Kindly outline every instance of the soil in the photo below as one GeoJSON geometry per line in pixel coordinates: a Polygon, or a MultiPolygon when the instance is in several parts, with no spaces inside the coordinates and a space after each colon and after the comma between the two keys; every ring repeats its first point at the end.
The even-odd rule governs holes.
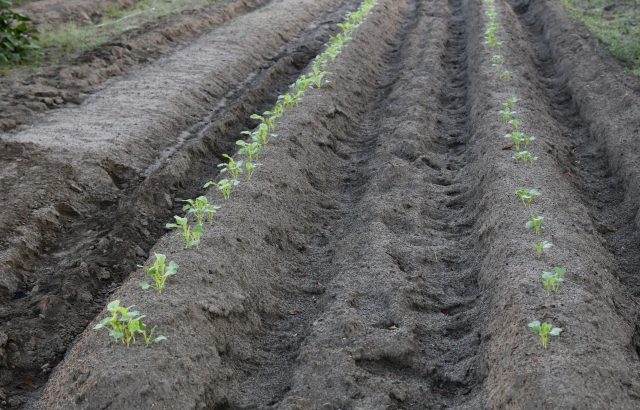
{"type": "MultiPolygon", "coordinates": [[[[482,0],[381,0],[330,70],[330,84],[309,94],[280,120],[277,137],[264,151],[254,178],[241,184],[217,215],[198,249],[184,250],[176,233],[163,234],[162,227],[183,199],[199,194],[203,182],[213,177],[221,154],[231,150],[250,113],[263,111],[305,68],[354,1],[307,1],[304,8],[282,0],[233,19],[180,50],[106,86],[78,106],[54,111],[32,126],[3,137],[3,222],[3,261],[0,345],[4,405],[34,409],[175,408],[241,409],[258,408],[317,409],[639,408],[640,400],[639,268],[639,199],[640,89],[636,81],[552,0],[497,2],[510,81],[499,81],[490,63],[492,52],[483,41],[486,22],[482,0]],[[104,302],[115,299],[137,307],[167,340],[150,348],[117,346],[91,327],[105,315],[104,302]],[[531,167],[514,163],[497,112],[509,95],[517,95],[526,131],[538,137],[531,149],[539,158],[531,167]],[[138,289],[144,274],[133,267],[156,251],[181,265],[162,295],[138,289]],[[528,214],[513,193],[523,185],[543,192],[530,211],[545,216],[542,238],[524,229],[528,214]],[[564,330],[545,350],[526,325],[533,320],[547,321],[564,330]],[[567,267],[567,279],[558,293],[546,297],[539,275],[555,266],[567,267]],[[536,259],[534,242],[543,238],[556,246],[536,259]]],[[[213,190],[207,193],[211,200],[222,201],[213,190]]]]}

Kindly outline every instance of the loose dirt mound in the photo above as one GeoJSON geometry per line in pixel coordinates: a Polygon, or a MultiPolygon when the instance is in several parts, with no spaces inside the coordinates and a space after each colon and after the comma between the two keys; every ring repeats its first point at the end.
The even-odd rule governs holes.
{"type": "MultiPolygon", "coordinates": [[[[52,226],[76,219],[85,234],[69,233],[20,248],[12,263],[30,263],[8,272],[17,284],[7,313],[18,317],[6,333],[8,364],[29,355],[17,346],[31,346],[42,358],[44,347],[19,328],[37,329],[34,336],[63,351],[75,339],[63,362],[54,371],[34,408],[191,408],[384,409],[465,408],[639,408],[640,337],[637,272],[640,267],[638,217],[640,97],[636,83],[588,37],[578,36],[561,10],[552,1],[497,3],[510,82],[500,82],[490,64],[493,52],[483,40],[486,24],[483,0],[382,0],[335,63],[328,86],[310,92],[298,107],[284,115],[254,177],[236,189],[197,249],[182,250],[182,239],[173,234],[158,236],[173,210],[172,197],[197,194],[199,185],[214,176],[217,155],[231,150],[238,131],[250,125],[245,118],[273,104],[278,92],[303,71],[337,21],[355,2],[309,0],[308,8],[293,7],[294,0],[283,0],[229,23],[189,48],[204,54],[197,63],[228,52],[233,65],[212,78],[194,69],[161,89],[170,91],[195,81],[208,91],[191,100],[158,95],[159,108],[136,112],[136,119],[113,112],[108,118],[123,118],[127,126],[104,125],[83,158],[64,157],[81,190],[90,190],[93,207],[103,203],[106,216],[97,227],[83,195],[75,195],[73,206],[55,205],[36,232],[57,232],[52,226]],[[105,296],[139,308],[168,340],[149,349],[116,345],[90,327],[73,339],[93,316],[83,294],[104,304],[105,296]],[[513,162],[497,114],[509,95],[520,97],[519,113],[535,140],[536,163],[528,168],[513,162]],[[138,289],[143,272],[129,273],[150,247],[181,265],[162,296],[138,289]],[[545,216],[544,233],[556,246],[535,259],[534,235],[523,228],[528,216],[513,192],[525,185],[542,191],[534,210],[545,216]],[[78,320],[66,340],[45,337],[37,314],[44,309],[44,319],[78,320]],[[561,265],[567,267],[567,280],[560,291],[549,298],[541,287],[540,272],[561,265]],[[526,324],[536,318],[564,328],[545,351],[526,324]],[[239,48],[207,44],[240,28],[245,35],[239,48]],[[56,296],[75,309],[56,313],[56,296]],[[185,107],[178,116],[165,115],[171,105],[185,107]],[[57,260],[47,248],[58,238],[57,260]],[[41,270],[43,260],[53,261],[53,270],[41,270]],[[104,172],[100,180],[87,172],[104,172]],[[106,249],[104,264],[97,256],[106,249]]],[[[97,97],[76,110],[56,115],[38,128],[59,137],[54,141],[31,129],[11,137],[4,175],[23,170],[8,159],[17,156],[42,159],[43,170],[52,157],[42,146],[54,153],[85,133],[55,129],[55,122],[76,113],[91,119],[108,103],[97,97]]],[[[136,77],[111,85],[102,95],[114,99],[140,89],[145,80],[179,68],[188,48],[136,77]]],[[[34,370],[34,361],[6,379],[13,383],[34,370]]],[[[149,80],[160,90],[164,81],[149,80]]]]}

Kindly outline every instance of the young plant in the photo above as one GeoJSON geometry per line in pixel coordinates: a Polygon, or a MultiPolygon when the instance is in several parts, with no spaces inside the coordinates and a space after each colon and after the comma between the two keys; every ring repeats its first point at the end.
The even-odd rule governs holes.
{"type": "Polygon", "coordinates": [[[257,114],[253,114],[249,117],[252,119],[260,122],[266,125],[268,129],[269,132],[273,132],[275,129],[275,122],[278,117],[275,117],[271,111],[265,111],[262,116],[257,114]]]}
{"type": "Polygon", "coordinates": [[[243,161],[235,161],[232,157],[227,154],[223,154],[223,157],[229,160],[225,163],[222,163],[217,166],[221,169],[221,173],[229,172],[232,175],[233,179],[237,179],[239,174],[243,172],[243,168],[242,167],[243,161]]]}
{"type": "MultiPolygon", "coordinates": [[[[156,253],[154,258],[156,258],[152,267],[148,268],[141,266],[145,269],[147,276],[150,276],[153,280],[158,293],[162,293],[168,278],[176,274],[178,269],[178,264],[171,260],[167,267],[166,263],[166,255],[156,253]]],[[[144,281],[140,284],[143,290],[148,290],[151,286],[148,282],[144,281]]]]}
{"type": "Polygon", "coordinates": [[[223,179],[216,183],[212,181],[207,182],[204,186],[205,189],[211,186],[216,186],[218,190],[222,193],[225,200],[228,200],[233,189],[233,188],[239,184],[239,181],[236,179],[223,179]]]}
{"type": "Polygon", "coordinates": [[[503,103],[503,110],[499,111],[500,117],[500,121],[505,124],[507,124],[516,117],[516,112],[514,111],[505,103],[504,105],[503,103]]]}
{"type": "Polygon", "coordinates": [[[562,267],[555,267],[553,272],[543,272],[542,277],[543,285],[547,292],[547,295],[550,295],[552,289],[556,294],[560,285],[564,280],[566,272],[566,268],[562,267]]]}
{"type": "Polygon", "coordinates": [[[320,88],[324,79],[329,73],[325,71],[323,71],[322,67],[320,65],[314,64],[312,68],[313,70],[313,74],[309,77],[313,80],[313,84],[316,88],[320,88]]]}
{"type": "Polygon", "coordinates": [[[517,131],[513,131],[513,132],[507,134],[503,137],[510,139],[514,145],[516,152],[520,151],[521,145],[522,143],[525,139],[525,134],[522,132],[517,131]]]}
{"type": "Polygon", "coordinates": [[[177,223],[167,223],[165,228],[172,229],[176,229],[181,231],[180,234],[184,239],[185,248],[188,248],[191,240],[191,229],[189,225],[188,219],[176,215],[174,218],[177,223]]]}
{"type": "Polygon", "coordinates": [[[167,339],[163,336],[152,337],[155,332],[155,327],[147,333],[147,326],[141,321],[145,316],[136,311],[131,311],[132,306],[127,308],[120,306],[120,301],[116,300],[108,304],[107,308],[111,315],[100,322],[94,329],[101,329],[103,328],[110,329],[109,336],[113,338],[116,342],[121,342],[127,346],[135,344],[137,335],[141,335],[145,342],[145,346],[149,347],[153,341],[154,344],[167,339]]]}
{"type": "Polygon", "coordinates": [[[493,54],[491,58],[491,63],[494,68],[498,71],[501,69],[505,61],[505,57],[503,55],[499,54],[493,54]]]}
{"type": "Polygon", "coordinates": [[[516,152],[512,157],[516,162],[519,161],[523,162],[526,166],[531,164],[538,159],[537,156],[535,156],[528,151],[519,151],[521,152],[516,152]]]}
{"type": "Polygon", "coordinates": [[[530,207],[534,199],[540,196],[540,192],[535,189],[531,189],[521,188],[523,189],[518,189],[515,193],[521,200],[524,206],[526,207],[530,207]]]}
{"type": "Polygon", "coordinates": [[[535,244],[536,252],[537,257],[541,257],[544,251],[545,250],[550,249],[553,245],[553,244],[547,241],[540,241],[535,244]]]}
{"type": "Polygon", "coordinates": [[[550,324],[545,322],[541,323],[536,320],[528,324],[528,326],[532,331],[540,336],[540,339],[544,349],[547,349],[549,338],[551,336],[559,336],[562,330],[561,328],[554,327],[550,324]]]}
{"type": "Polygon", "coordinates": [[[536,217],[530,216],[530,220],[524,225],[528,229],[533,230],[534,234],[539,235],[537,236],[541,235],[543,227],[543,223],[544,217],[542,216],[538,216],[536,217]]]}
{"type": "Polygon", "coordinates": [[[509,121],[509,124],[513,126],[514,130],[514,131],[518,132],[522,123],[522,121],[521,120],[517,118],[514,118],[509,121]]]}
{"type": "Polygon", "coordinates": [[[525,145],[525,148],[527,148],[532,141],[536,140],[536,137],[523,133],[525,145]]]}
{"type": "Polygon", "coordinates": [[[184,211],[190,214],[195,214],[198,224],[203,224],[205,215],[207,215],[210,223],[214,222],[213,221],[213,217],[220,208],[220,206],[212,204],[209,204],[207,196],[201,196],[193,200],[191,199],[183,201],[187,203],[183,206],[183,211],[184,211]]]}
{"type": "Polygon", "coordinates": [[[511,72],[508,70],[504,70],[499,74],[499,78],[504,81],[508,81],[511,77],[511,72]]]}
{"type": "Polygon", "coordinates": [[[247,179],[251,179],[256,167],[259,165],[261,165],[250,161],[248,161],[245,163],[245,167],[247,172],[247,179]]]}
{"type": "Polygon", "coordinates": [[[262,149],[262,147],[259,142],[255,141],[250,142],[246,142],[242,140],[238,140],[235,144],[241,147],[238,152],[239,154],[246,155],[249,161],[253,161],[257,159],[262,149]]]}
{"type": "Polygon", "coordinates": [[[517,102],[519,101],[517,97],[513,96],[509,96],[505,104],[504,104],[506,109],[507,108],[511,110],[515,110],[516,108],[517,102]]]}

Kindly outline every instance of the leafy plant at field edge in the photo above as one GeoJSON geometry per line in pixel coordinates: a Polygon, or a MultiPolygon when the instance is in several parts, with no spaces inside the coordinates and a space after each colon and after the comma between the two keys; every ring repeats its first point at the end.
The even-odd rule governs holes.
{"type": "Polygon", "coordinates": [[[530,207],[534,199],[536,199],[539,195],[540,197],[540,192],[535,189],[531,189],[521,188],[516,191],[515,194],[520,198],[522,202],[525,207],[530,207]]]}
{"type": "Polygon", "coordinates": [[[39,48],[34,42],[38,39],[38,29],[33,26],[30,18],[10,9],[12,2],[11,0],[0,0],[0,64],[16,64],[25,60],[30,52],[39,48]]]}
{"type": "Polygon", "coordinates": [[[542,275],[543,286],[547,292],[547,295],[550,295],[552,289],[556,294],[560,285],[564,280],[566,272],[566,268],[562,267],[555,267],[553,272],[543,272],[542,275]]]}
{"type": "Polygon", "coordinates": [[[535,244],[536,252],[537,257],[541,257],[543,253],[544,250],[550,249],[553,245],[553,244],[547,241],[540,241],[535,244]]]}
{"type": "Polygon", "coordinates": [[[530,220],[524,226],[528,229],[533,230],[534,233],[539,236],[542,233],[544,217],[543,216],[539,216],[535,217],[534,216],[530,216],[530,220]]]}
{"type": "Polygon", "coordinates": [[[94,329],[100,329],[105,328],[110,329],[109,336],[113,338],[116,342],[121,342],[128,346],[135,344],[136,339],[136,335],[142,335],[146,346],[149,347],[153,341],[154,344],[167,339],[163,335],[152,338],[155,331],[155,327],[147,334],[147,326],[141,321],[145,316],[136,311],[131,311],[132,306],[127,308],[120,306],[120,300],[115,300],[108,304],[107,309],[111,314],[111,316],[103,319],[100,323],[95,326],[94,329]]]}
{"type": "MultiPolygon", "coordinates": [[[[168,278],[176,274],[178,269],[178,264],[171,260],[168,265],[165,265],[166,261],[166,255],[155,253],[155,260],[151,268],[147,268],[140,265],[138,266],[145,269],[147,276],[150,276],[153,280],[158,293],[162,293],[168,278]]],[[[139,285],[145,290],[150,288],[151,286],[148,282],[144,281],[139,285]]]]}
{"type": "Polygon", "coordinates": [[[555,327],[547,322],[541,323],[536,320],[529,323],[528,326],[532,331],[540,336],[540,339],[544,349],[547,349],[550,336],[559,336],[563,329],[555,327]]]}

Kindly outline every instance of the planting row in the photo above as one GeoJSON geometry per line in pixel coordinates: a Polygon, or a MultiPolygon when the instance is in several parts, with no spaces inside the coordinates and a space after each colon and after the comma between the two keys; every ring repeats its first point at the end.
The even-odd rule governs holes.
{"type": "MultiPolygon", "coordinates": [[[[240,134],[248,136],[247,140],[239,139],[235,144],[240,147],[235,156],[222,154],[226,161],[218,166],[224,178],[206,183],[203,188],[214,188],[221,194],[223,201],[228,201],[233,191],[241,182],[241,178],[251,179],[257,167],[261,165],[257,162],[263,149],[271,139],[277,137],[276,128],[278,121],[286,111],[295,107],[309,90],[322,87],[330,74],[327,70],[328,64],[335,60],[352,37],[355,30],[365,19],[377,3],[377,0],[365,0],[356,11],[347,13],[345,20],[339,24],[340,32],[332,37],[323,52],[315,58],[308,73],[302,76],[290,86],[291,91],[279,97],[273,108],[261,115],[253,114],[250,118],[258,122],[258,126],[252,131],[244,131],[240,134]]],[[[121,306],[119,299],[108,303],[107,310],[112,314],[96,325],[94,329],[108,329],[110,338],[127,346],[134,344],[141,338],[146,346],[166,340],[166,337],[161,335],[154,337],[156,331],[155,327],[149,329],[143,320],[146,316],[128,307],[121,306]]],[[[208,197],[203,195],[193,199],[186,200],[183,209],[185,216],[174,215],[174,222],[166,224],[166,228],[176,230],[183,241],[185,249],[198,247],[205,232],[206,221],[211,226],[214,221],[214,215],[221,209],[221,205],[209,202],[208,197]]],[[[143,290],[154,288],[160,295],[165,288],[168,279],[178,273],[179,265],[174,261],[167,262],[166,254],[156,253],[153,265],[149,267],[142,266],[152,283],[144,281],[139,284],[143,290]]]]}
{"type": "MultiPolygon", "coordinates": [[[[510,95],[499,111],[499,118],[501,123],[509,127],[509,132],[503,137],[510,141],[511,145],[504,148],[516,150],[512,156],[513,160],[526,166],[534,164],[538,158],[530,149],[531,144],[537,138],[524,130],[524,121],[518,114],[517,105],[519,101],[516,95],[510,95]]],[[[494,68],[499,79],[507,83],[511,78],[511,71],[505,68],[506,58],[500,51],[503,45],[499,35],[501,27],[497,17],[498,13],[494,0],[483,0],[486,6],[485,12],[488,22],[485,37],[486,45],[495,52],[491,58],[491,63],[494,68]]],[[[543,230],[544,216],[538,214],[533,211],[534,203],[541,194],[536,188],[521,188],[515,191],[515,195],[519,198],[528,215],[528,220],[524,223],[524,227],[540,238],[533,243],[536,257],[541,258],[545,252],[554,246],[551,242],[542,238],[543,230]]],[[[557,266],[548,271],[542,271],[541,276],[542,285],[548,296],[559,291],[561,284],[565,281],[566,267],[557,266]]],[[[544,349],[548,347],[550,336],[559,336],[562,330],[550,323],[533,320],[527,325],[539,338],[544,349]]]]}

